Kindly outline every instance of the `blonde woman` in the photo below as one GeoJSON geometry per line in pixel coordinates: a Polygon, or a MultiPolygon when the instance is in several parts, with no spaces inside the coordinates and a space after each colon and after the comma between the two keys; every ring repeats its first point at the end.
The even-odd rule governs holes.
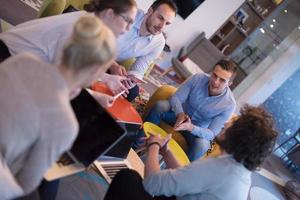
{"type": "MultiPolygon", "coordinates": [[[[137,6],[135,0],[91,0],[89,4],[85,6],[87,11],[81,11],[63,14],[54,16],[32,20],[18,25],[7,32],[0,34],[0,62],[11,55],[15,55],[24,52],[31,52],[46,62],[51,63],[59,63],[62,55],[63,46],[70,37],[74,23],[81,17],[88,13],[92,13],[97,17],[101,19],[105,25],[110,28],[116,37],[117,37],[130,29],[137,12],[137,6]]],[[[100,77],[108,86],[112,90],[114,94],[118,93],[122,90],[127,89],[123,86],[122,81],[127,78],[105,74],[100,77]]],[[[99,96],[98,94],[97,99],[101,105],[106,107],[111,105],[106,103],[110,100],[106,95],[99,96]]]]}
{"type": "Polygon", "coordinates": [[[71,39],[64,48],[61,63],[57,68],[43,61],[34,55],[30,54],[21,54],[14,56],[0,64],[0,109],[1,107],[0,117],[0,199],[12,199],[32,192],[39,184],[42,179],[45,172],[59,157],[65,151],[70,148],[78,132],[78,123],[70,105],[70,95],[79,88],[87,87],[100,75],[105,72],[112,62],[115,57],[116,48],[114,35],[98,18],[92,15],[88,15],[81,18],[76,22],[71,39]]]}

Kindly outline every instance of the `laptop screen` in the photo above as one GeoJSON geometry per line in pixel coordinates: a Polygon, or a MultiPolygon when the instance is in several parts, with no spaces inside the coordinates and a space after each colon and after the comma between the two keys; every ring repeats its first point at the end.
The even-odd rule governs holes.
{"type": "Polygon", "coordinates": [[[82,90],[82,91],[76,98],[71,101],[71,104],[76,115],[77,119],[79,123],[79,133],[70,151],[76,158],[80,162],[85,166],[89,166],[93,162],[100,156],[104,154],[112,148],[118,142],[125,136],[125,132],[105,110],[98,103],[86,90],[82,90]]]}
{"type": "Polygon", "coordinates": [[[135,124],[122,122],[118,122],[118,123],[126,132],[126,136],[115,146],[104,155],[109,156],[121,158],[127,158],[127,156],[135,140],[136,142],[137,138],[137,133],[141,128],[141,124],[135,124]]]}

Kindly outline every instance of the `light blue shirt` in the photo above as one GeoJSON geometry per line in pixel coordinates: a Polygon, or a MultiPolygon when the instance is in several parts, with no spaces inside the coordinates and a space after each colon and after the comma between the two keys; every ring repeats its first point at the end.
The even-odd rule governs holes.
{"type": "Polygon", "coordinates": [[[134,75],[141,79],[142,79],[150,64],[157,58],[158,58],[162,51],[165,44],[165,40],[162,34],[145,36],[140,36],[139,32],[140,32],[141,25],[145,17],[145,13],[141,10],[139,10],[135,19],[133,26],[130,30],[119,37],[117,41],[118,46],[117,61],[123,61],[130,58],[136,58],[136,60],[128,73],[134,75]]]}
{"type": "Polygon", "coordinates": [[[193,124],[195,125],[192,131],[193,135],[209,140],[213,139],[221,130],[225,122],[227,121],[234,111],[236,106],[236,103],[230,88],[226,88],[220,95],[216,96],[209,96],[208,86],[209,80],[209,76],[205,74],[196,74],[192,76],[179,87],[175,94],[171,97],[170,102],[172,111],[174,111],[176,115],[182,112],[186,113],[191,119],[193,124]]]}
{"type": "Polygon", "coordinates": [[[184,167],[175,169],[167,169],[151,175],[144,179],[143,185],[145,189],[149,194],[157,196],[161,195],[170,196],[175,195],[177,200],[243,200],[247,199],[248,194],[251,184],[251,172],[240,163],[236,162],[234,158],[230,155],[226,155],[216,158],[210,158],[203,160],[199,159],[184,167]]]}

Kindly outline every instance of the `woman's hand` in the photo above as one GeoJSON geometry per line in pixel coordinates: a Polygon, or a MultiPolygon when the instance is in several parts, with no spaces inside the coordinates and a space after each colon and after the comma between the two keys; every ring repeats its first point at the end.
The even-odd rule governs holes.
{"type": "Polygon", "coordinates": [[[159,146],[160,153],[163,155],[168,149],[168,144],[172,136],[171,134],[168,134],[168,136],[164,138],[162,138],[160,134],[156,135],[155,135],[151,133],[150,134],[149,132],[150,136],[146,141],[146,145],[149,149],[153,144],[157,144],[157,146],[159,146]]]}
{"type": "Polygon", "coordinates": [[[95,98],[95,99],[102,107],[107,108],[112,106],[114,102],[114,100],[113,96],[108,95],[103,93],[97,92],[90,90],[87,91],[95,98]]]}

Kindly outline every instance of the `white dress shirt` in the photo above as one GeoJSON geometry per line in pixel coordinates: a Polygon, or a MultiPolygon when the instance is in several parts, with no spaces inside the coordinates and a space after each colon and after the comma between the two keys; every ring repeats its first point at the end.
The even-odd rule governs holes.
{"type": "Polygon", "coordinates": [[[141,10],[139,10],[136,17],[132,29],[122,35],[118,39],[118,50],[117,61],[123,61],[130,58],[136,58],[136,60],[129,72],[129,74],[133,74],[138,78],[142,79],[149,66],[155,59],[159,57],[163,49],[165,44],[165,40],[162,34],[145,36],[140,36],[140,28],[146,14],[141,10]]]}

